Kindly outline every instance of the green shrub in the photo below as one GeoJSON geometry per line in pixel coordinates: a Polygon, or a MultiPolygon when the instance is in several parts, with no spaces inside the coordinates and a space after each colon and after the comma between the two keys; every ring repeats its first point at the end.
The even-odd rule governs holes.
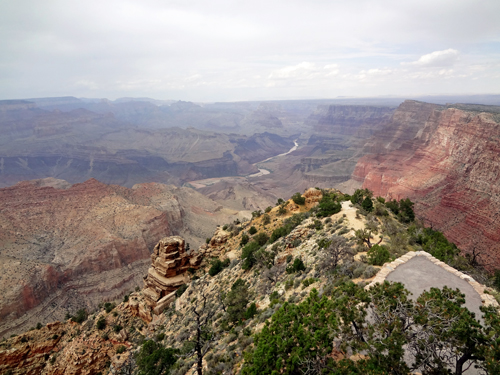
{"type": "Polygon", "coordinates": [[[161,332],[163,333],[159,333],[158,336],[157,334],[155,338],[157,342],[162,341],[163,341],[165,337],[165,333],[161,332]]]}
{"type": "Polygon", "coordinates": [[[295,228],[302,223],[302,221],[306,218],[306,214],[295,214],[288,218],[284,222],[284,226],[277,228],[273,231],[269,240],[270,243],[274,243],[278,239],[287,235],[295,228]]]}
{"type": "Polygon", "coordinates": [[[228,229],[228,225],[226,225],[228,224],[224,225],[222,229],[225,231],[228,229]]]}
{"type": "Polygon", "coordinates": [[[280,215],[282,215],[286,214],[287,210],[286,211],[286,206],[285,204],[281,204],[279,207],[278,212],[276,212],[280,215]]]}
{"type": "Polygon", "coordinates": [[[263,219],[262,221],[263,225],[266,225],[270,223],[271,222],[270,217],[269,215],[265,214],[263,215],[263,219]]]}
{"type": "Polygon", "coordinates": [[[394,198],[393,200],[389,200],[385,203],[386,207],[390,209],[395,215],[398,215],[399,213],[399,203],[394,198]]]}
{"type": "Polygon", "coordinates": [[[113,328],[114,332],[116,333],[120,332],[123,328],[121,325],[115,325],[113,328]]]}
{"type": "Polygon", "coordinates": [[[252,216],[253,218],[257,218],[261,216],[262,212],[261,210],[257,210],[252,212],[252,216]]]}
{"type": "Polygon", "coordinates": [[[357,189],[354,194],[350,197],[350,200],[352,204],[357,204],[361,205],[365,198],[367,197],[371,199],[373,195],[373,191],[372,193],[369,189],[357,189]]]}
{"type": "Polygon", "coordinates": [[[368,212],[372,212],[374,208],[372,200],[368,196],[363,200],[361,205],[364,210],[368,212]]]}
{"type": "Polygon", "coordinates": [[[253,241],[249,243],[242,249],[242,254],[241,256],[243,261],[242,264],[242,269],[247,270],[251,269],[256,262],[255,253],[256,251],[260,249],[260,247],[258,243],[254,241],[253,241]]]}
{"type": "Polygon", "coordinates": [[[341,204],[336,201],[336,194],[324,194],[317,207],[316,215],[321,218],[321,217],[325,217],[330,216],[337,213],[341,211],[341,204]]]}
{"type": "Polygon", "coordinates": [[[118,354],[121,354],[125,352],[126,348],[124,345],[120,345],[116,350],[117,355],[118,354]]]}
{"type": "Polygon", "coordinates": [[[440,260],[444,262],[448,262],[458,255],[459,251],[456,245],[448,241],[445,236],[441,232],[434,230],[430,228],[423,228],[423,230],[417,235],[415,239],[416,243],[420,244],[424,250],[440,260]]]}
{"type": "Polygon", "coordinates": [[[209,275],[213,277],[214,276],[221,272],[224,268],[228,266],[230,262],[229,259],[225,259],[225,261],[223,262],[219,259],[213,259],[211,263],[211,267],[209,270],[209,275]]]}
{"type": "Polygon", "coordinates": [[[36,326],[36,329],[39,330],[44,326],[39,322],[38,322],[36,326]]]}
{"type": "Polygon", "coordinates": [[[125,303],[129,301],[129,296],[130,295],[126,294],[123,299],[124,304],[125,303]]]}
{"type": "Polygon", "coordinates": [[[305,266],[301,258],[296,258],[291,266],[287,267],[286,270],[287,273],[293,273],[306,270],[305,269],[305,266]]]}
{"type": "Polygon", "coordinates": [[[292,200],[298,205],[304,205],[305,203],[305,197],[301,197],[303,196],[298,192],[292,196],[292,200]]]}
{"type": "Polygon", "coordinates": [[[323,229],[323,225],[321,221],[316,219],[315,219],[313,223],[308,226],[310,229],[314,229],[319,230],[323,229]]]}
{"type": "Polygon", "coordinates": [[[265,213],[269,213],[272,209],[272,208],[273,207],[269,206],[265,209],[265,213]]]}
{"type": "Polygon", "coordinates": [[[81,323],[86,320],[88,315],[85,309],[79,309],[75,315],[76,316],[71,317],[72,322],[81,323]]]}
{"type": "Polygon", "coordinates": [[[376,268],[370,265],[371,266],[366,267],[362,275],[363,278],[366,279],[370,278],[376,275],[378,271],[376,268]]]}
{"type": "Polygon", "coordinates": [[[241,237],[240,246],[245,246],[249,241],[250,237],[245,233],[243,233],[241,237]]]}
{"type": "Polygon", "coordinates": [[[324,237],[316,241],[317,245],[318,245],[319,249],[325,249],[330,245],[332,241],[324,237]]]}
{"type": "Polygon", "coordinates": [[[245,319],[252,319],[255,315],[257,312],[257,308],[255,303],[252,303],[248,309],[246,310],[245,315],[245,319]]]}
{"type": "Polygon", "coordinates": [[[255,226],[251,226],[249,230],[249,234],[251,235],[255,235],[253,234],[257,233],[257,228],[256,230],[255,226]]]}
{"type": "Polygon", "coordinates": [[[152,375],[169,374],[172,367],[176,362],[180,351],[177,349],[163,347],[162,345],[152,340],[146,340],[143,344],[137,357],[137,366],[139,370],[139,375],[152,375]]]}
{"type": "Polygon", "coordinates": [[[260,333],[254,336],[255,348],[246,353],[242,373],[246,375],[267,374],[301,374],[302,360],[310,358],[326,358],[332,352],[332,344],[337,331],[337,323],[335,314],[324,314],[330,302],[325,298],[319,299],[317,292],[304,302],[298,305],[286,303],[274,314],[272,320],[267,322],[260,333]]]}
{"type": "Polygon", "coordinates": [[[407,199],[400,200],[399,204],[400,208],[400,211],[399,218],[401,222],[408,223],[414,221],[415,217],[415,215],[413,209],[414,204],[409,198],[405,198],[407,199]]]}
{"type": "Polygon", "coordinates": [[[106,325],[106,321],[104,317],[101,317],[96,323],[96,327],[98,330],[102,330],[105,329],[106,325]]]}
{"type": "Polygon", "coordinates": [[[382,266],[384,263],[388,262],[391,258],[391,257],[390,253],[386,246],[382,245],[373,245],[369,250],[367,254],[368,263],[374,265],[382,266]]]}
{"type": "Polygon", "coordinates": [[[259,244],[259,246],[264,246],[262,245],[266,244],[269,239],[269,237],[265,232],[261,232],[259,233],[253,237],[253,240],[259,244]]]}
{"type": "Polygon", "coordinates": [[[302,282],[304,288],[306,288],[314,283],[318,281],[318,279],[314,278],[307,278],[309,279],[304,279],[302,282]]]}
{"type": "Polygon", "coordinates": [[[242,320],[245,316],[247,309],[246,307],[248,303],[248,286],[246,282],[240,278],[232,285],[231,290],[227,294],[225,298],[225,302],[227,306],[227,314],[229,321],[235,324],[242,320]]]}
{"type": "Polygon", "coordinates": [[[500,270],[496,270],[494,274],[493,284],[496,289],[500,291],[500,270]]]}
{"type": "Polygon", "coordinates": [[[183,284],[176,290],[175,294],[178,299],[188,288],[188,286],[189,285],[183,284]]]}
{"type": "Polygon", "coordinates": [[[206,244],[209,244],[211,240],[211,238],[206,238],[206,244]]]}
{"type": "Polygon", "coordinates": [[[104,304],[104,308],[107,314],[108,313],[109,313],[117,306],[113,303],[107,302],[104,304]]]}

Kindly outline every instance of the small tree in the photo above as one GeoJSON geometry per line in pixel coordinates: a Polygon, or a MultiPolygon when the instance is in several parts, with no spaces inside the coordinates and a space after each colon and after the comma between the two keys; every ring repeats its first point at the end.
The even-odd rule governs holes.
{"type": "Polygon", "coordinates": [[[301,271],[305,271],[306,268],[302,260],[303,259],[297,258],[296,257],[292,265],[287,268],[286,271],[288,273],[293,273],[301,271]]]}
{"type": "Polygon", "coordinates": [[[292,196],[292,200],[293,200],[295,204],[300,205],[304,205],[305,203],[305,197],[304,197],[298,192],[292,196]]]}
{"type": "Polygon", "coordinates": [[[202,294],[197,305],[191,309],[195,317],[190,320],[194,322],[195,332],[192,338],[187,342],[194,345],[194,348],[186,356],[196,355],[196,369],[198,375],[203,375],[203,358],[210,349],[212,344],[217,338],[213,331],[211,326],[213,317],[217,311],[217,309],[214,305],[209,303],[205,294],[202,294]]]}
{"type": "Polygon", "coordinates": [[[259,246],[262,246],[268,242],[269,237],[265,232],[261,232],[254,236],[253,240],[259,244],[259,246]]]}
{"type": "Polygon", "coordinates": [[[260,249],[260,247],[258,243],[254,241],[252,241],[249,243],[242,249],[242,253],[241,257],[243,261],[242,265],[242,269],[247,270],[251,269],[253,266],[257,261],[255,257],[255,252],[260,249]]]}
{"type": "Polygon", "coordinates": [[[227,313],[229,321],[235,324],[242,320],[245,316],[245,312],[247,311],[248,299],[248,286],[244,280],[238,279],[232,286],[230,291],[227,294],[225,298],[225,304],[227,307],[227,313]]]}
{"type": "Polygon", "coordinates": [[[268,214],[264,214],[263,216],[263,220],[262,221],[263,225],[266,225],[270,223],[270,216],[268,214]]]}
{"type": "MultiPolygon", "coordinates": [[[[360,229],[355,231],[355,236],[358,241],[359,244],[366,244],[369,250],[373,245],[371,242],[372,237],[372,233],[370,230],[364,229],[360,229]]],[[[382,236],[377,244],[380,244],[383,239],[382,236]]]]}
{"type": "Polygon", "coordinates": [[[240,246],[244,246],[248,243],[250,238],[249,237],[246,233],[243,233],[241,237],[240,246]]]}
{"type": "Polygon", "coordinates": [[[362,201],[361,205],[364,210],[368,212],[372,212],[374,208],[373,203],[371,199],[372,198],[367,197],[362,201]]]}
{"type": "Polygon", "coordinates": [[[146,340],[143,344],[137,357],[137,366],[139,370],[139,375],[162,375],[170,373],[170,369],[177,361],[179,350],[172,348],[165,348],[160,344],[152,340],[146,340]]]}
{"type": "Polygon", "coordinates": [[[319,267],[328,271],[335,270],[341,261],[352,257],[352,251],[345,238],[346,237],[340,236],[335,235],[330,238],[328,246],[323,251],[323,257],[319,263],[319,267]]]}

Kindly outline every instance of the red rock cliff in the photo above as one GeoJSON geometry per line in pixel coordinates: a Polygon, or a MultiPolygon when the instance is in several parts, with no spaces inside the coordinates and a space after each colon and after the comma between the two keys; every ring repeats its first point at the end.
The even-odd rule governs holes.
{"type": "Polygon", "coordinates": [[[483,107],[490,112],[477,111],[477,107],[460,106],[460,109],[410,101],[405,101],[395,113],[390,124],[370,140],[366,146],[372,153],[359,159],[352,177],[377,195],[396,198],[410,197],[416,202],[416,214],[445,233],[447,237],[465,251],[470,251],[474,247],[480,249],[490,264],[490,269],[500,268],[500,116],[498,107],[483,107]]]}
{"type": "MultiPolygon", "coordinates": [[[[79,307],[89,307],[105,299],[113,298],[139,285],[150,258],[150,251],[160,238],[172,233],[172,227],[182,225],[182,214],[175,197],[163,196],[162,204],[169,209],[160,211],[151,204],[151,197],[159,195],[156,184],[145,184],[136,189],[129,189],[118,186],[106,185],[92,179],[84,183],[74,185],[66,189],[55,188],[39,182],[23,182],[13,187],[0,189],[0,286],[4,292],[0,298],[0,335],[7,330],[49,319],[61,319],[65,310],[73,313],[79,307]]],[[[53,183],[57,186],[58,180],[53,183]]]]}

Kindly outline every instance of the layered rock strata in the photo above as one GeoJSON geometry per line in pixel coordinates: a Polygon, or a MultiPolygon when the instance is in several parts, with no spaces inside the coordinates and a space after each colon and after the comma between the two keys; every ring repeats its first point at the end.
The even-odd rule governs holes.
{"type": "Polygon", "coordinates": [[[136,185],[131,189],[113,185],[107,185],[93,179],[81,184],[71,185],[62,180],[45,179],[19,183],[12,187],[0,189],[0,288],[4,291],[0,296],[0,337],[23,331],[36,324],[61,319],[68,313],[73,314],[80,308],[93,309],[101,302],[112,300],[142,284],[144,275],[151,263],[150,254],[159,240],[169,235],[181,235],[196,249],[212,232],[217,224],[244,217],[237,210],[229,210],[191,189],[152,183],[136,185]]]}
{"type": "Polygon", "coordinates": [[[352,178],[378,195],[397,199],[409,197],[416,202],[417,216],[441,231],[464,251],[480,253],[481,262],[491,271],[500,267],[500,107],[480,107],[481,113],[471,106],[439,106],[431,104],[407,101],[397,110],[390,125],[371,139],[365,146],[372,154],[366,155],[359,160],[353,173],[352,178]]]}
{"type": "Polygon", "coordinates": [[[160,314],[175,298],[175,292],[181,285],[189,283],[190,279],[187,272],[190,268],[195,269],[199,268],[202,260],[201,254],[196,254],[186,251],[185,240],[178,236],[164,237],[155,247],[152,256],[151,254],[152,265],[149,269],[144,281],[145,285],[143,292],[147,303],[152,309],[155,314],[160,314]]]}

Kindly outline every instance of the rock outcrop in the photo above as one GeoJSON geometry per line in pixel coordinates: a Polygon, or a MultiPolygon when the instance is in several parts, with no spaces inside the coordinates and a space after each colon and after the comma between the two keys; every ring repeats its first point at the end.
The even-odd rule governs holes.
{"type": "Polygon", "coordinates": [[[188,273],[188,269],[198,270],[202,260],[201,254],[186,251],[185,240],[178,236],[172,236],[161,239],[155,247],[151,256],[152,264],[148,271],[144,281],[145,285],[143,292],[146,298],[148,304],[157,315],[161,313],[175,298],[175,292],[181,285],[189,283],[190,279],[188,273]]]}
{"type": "Polygon", "coordinates": [[[377,134],[365,145],[373,154],[366,155],[359,160],[352,177],[377,195],[398,199],[408,197],[417,202],[415,208],[419,217],[442,232],[467,253],[474,249],[481,254],[483,262],[492,270],[500,266],[500,107],[476,106],[440,106],[406,100],[396,112],[389,126],[377,134]]]}

